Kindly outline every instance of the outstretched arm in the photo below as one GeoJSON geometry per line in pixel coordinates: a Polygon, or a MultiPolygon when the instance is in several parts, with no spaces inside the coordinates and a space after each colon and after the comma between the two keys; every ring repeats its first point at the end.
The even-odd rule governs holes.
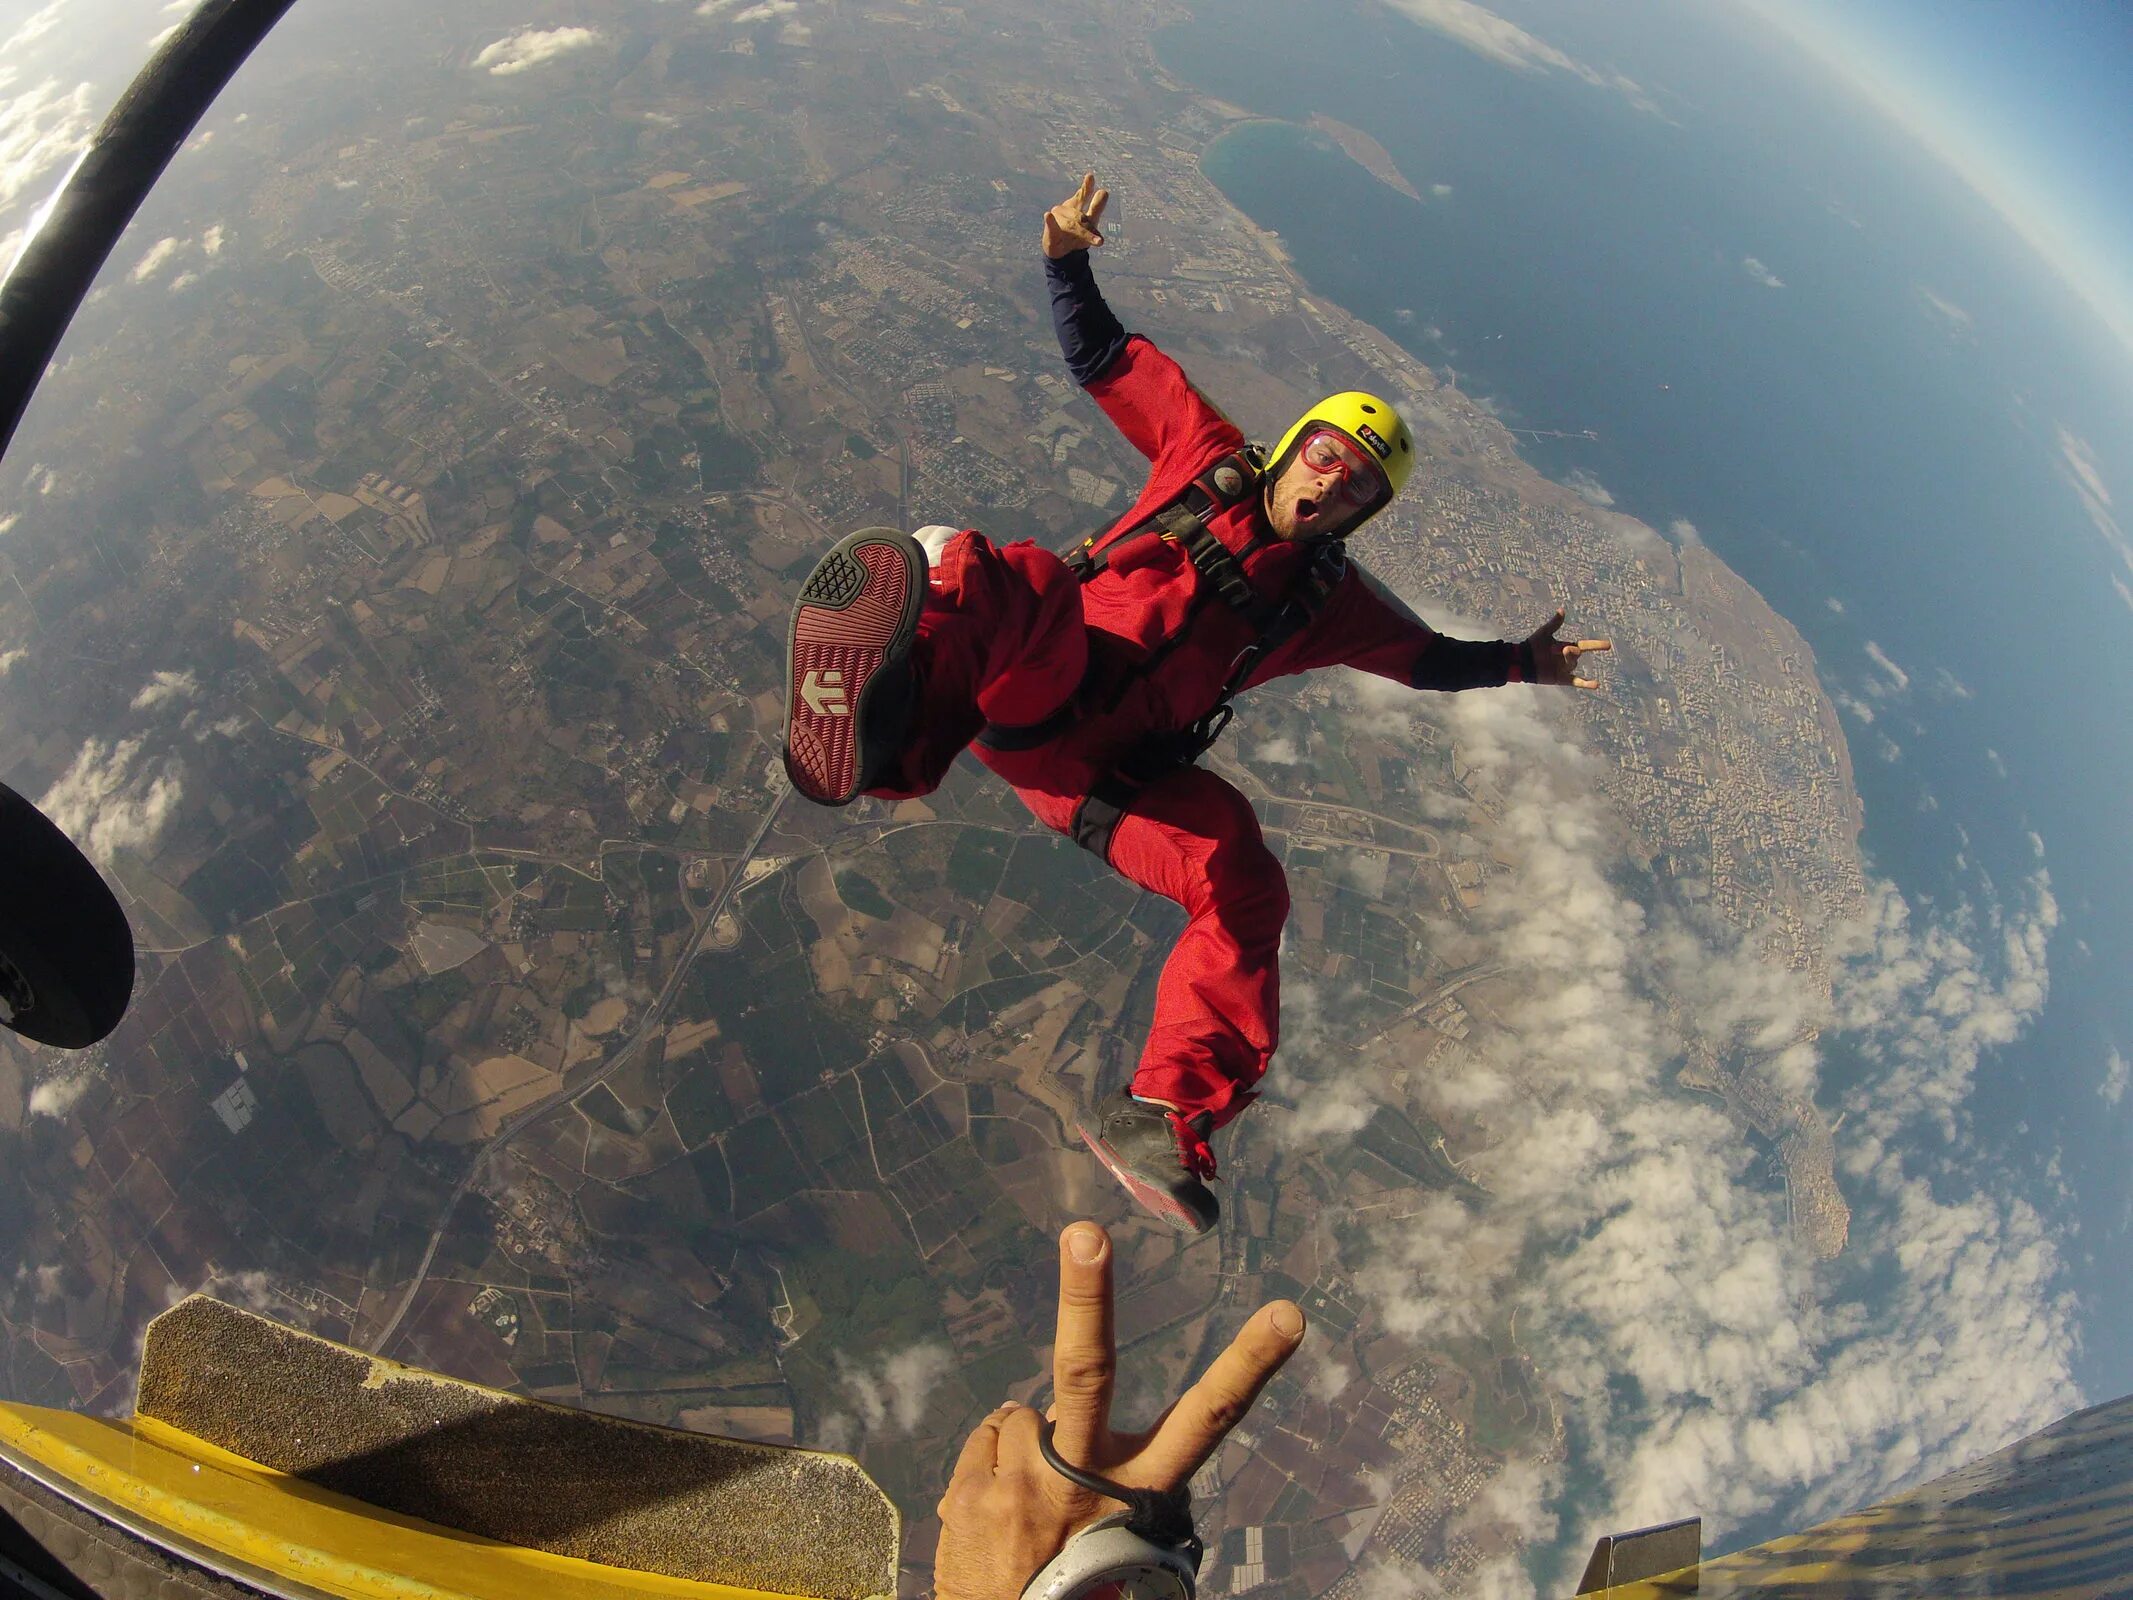
{"type": "Polygon", "coordinates": [[[1422,690],[1453,691],[1522,682],[1597,688],[1597,682],[1576,675],[1580,655],[1612,648],[1607,640],[1566,641],[1556,637],[1565,616],[1559,609],[1551,621],[1523,640],[1466,641],[1436,632],[1358,563],[1351,562],[1349,573],[1311,631],[1318,646],[1298,668],[1345,664],[1422,690]]]}
{"type": "Polygon", "coordinates": [[[1139,452],[1155,463],[1181,451],[1198,463],[1244,444],[1242,432],[1192,386],[1180,367],[1145,337],[1129,334],[1104,300],[1093,275],[1089,252],[1104,243],[1099,223],[1110,193],[1095,186],[1094,174],[1086,174],[1074,194],[1047,212],[1042,226],[1046,273],[1056,332],[1069,371],[1139,452]]]}
{"type": "Polygon", "coordinates": [[[1123,352],[1129,336],[1103,298],[1095,282],[1088,252],[1104,243],[1098,224],[1109,199],[1108,189],[1096,189],[1094,173],[1087,173],[1074,194],[1047,212],[1043,220],[1043,242],[1048,287],[1057,337],[1068,369],[1078,384],[1087,385],[1103,375],[1123,352]]]}

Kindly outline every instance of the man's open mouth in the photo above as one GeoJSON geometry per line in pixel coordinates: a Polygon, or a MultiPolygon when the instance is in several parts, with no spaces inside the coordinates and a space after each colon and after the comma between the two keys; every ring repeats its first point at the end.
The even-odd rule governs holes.
{"type": "Polygon", "coordinates": [[[1298,499],[1295,506],[1295,516],[1299,523],[1309,521],[1316,516],[1318,509],[1318,502],[1313,498],[1306,496],[1298,499]]]}

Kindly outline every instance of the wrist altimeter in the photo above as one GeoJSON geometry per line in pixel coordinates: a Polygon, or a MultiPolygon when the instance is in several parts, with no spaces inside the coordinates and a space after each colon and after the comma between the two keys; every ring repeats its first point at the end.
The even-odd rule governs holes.
{"type": "Polygon", "coordinates": [[[1197,1574],[1204,1551],[1192,1524],[1189,1492],[1183,1487],[1162,1491],[1129,1488],[1066,1461],[1056,1450],[1050,1421],[1040,1428],[1039,1443],[1044,1459],[1055,1471],[1089,1492],[1123,1502],[1129,1509],[1103,1518],[1076,1533],[1022,1590],[1022,1600],[1195,1600],[1197,1574]]]}

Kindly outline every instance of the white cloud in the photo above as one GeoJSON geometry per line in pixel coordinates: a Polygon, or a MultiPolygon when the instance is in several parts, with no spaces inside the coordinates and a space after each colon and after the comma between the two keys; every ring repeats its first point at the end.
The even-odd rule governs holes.
{"type": "Polygon", "coordinates": [[[1741,265],[1742,269],[1750,278],[1766,287],[1773,289],[1781,289],[1785,287],[1784,281],[1756,257],[1749,256],[1742,258],[1741,265]]]}
{"type": "Polygon", "coordinates": [[[0,62],[10,58],[19,50],[52,30],[65,6],[67,0],[51,0],[51,2],[29,16],[0,45],[0,62]]]}
{"type": "Polygon", "coordinates": [[[1286,765],[1297,765],[1304,759],[1294,740],[1286,736],[1277,736],[1258,745],[1251,753],[1252,759],[1257,762],[1286,765]]]}
{"type": "Polygon", "coordinates": [[[148,850],[172,820],[183,797],[183,773],[178,761],[146,755],[141,738],[112,742],[92,737],[84,742],[66,773],[48,790],[39,803],[48,816],[93,858],[107,861],[119,849],[148,850]]]}
{"type": "Polygon", "coordinates": [[[1830,692],[1832,700],[1839,708],[1869,726],[1874,723],[1876,714],[1872,706],[1866,701],[1839,688],[1832,688],[1830,692]]]}
{"type": "Polygon", "coordinates": [[[157,32],[148,39],[145,52],[151,56],[157,52],[178,33],[182,24],[173,24],[157,32]]]}
{"type": "Polygon", "coordinates": [[[26,658],[28,653],[26,647],[19,647],[8,651],[0,651],[0,677],[6,677],[13,671],[14,667],[26,658]]]}
{"type": "MultiPolygon", "coordinates": [[[[1977,1183],[1965,1100],[1979,1061],[2034,1020],[2048,993],[2046,950],[2058,913],[2041,867],[2008,897],[1916,914],[1888,884],[1875,885],[1864,917],[1832,938],[1833,990],[1825,993],[1724,930],[1624,893],[1619,827],[1600,803],[1597,764],[1538,701],[1518,695],[1474,694],[1408,702],[1453,739],[1461,766],[1498,811],[1484,844],[1508,869],[1491,876],[1469,926],[1442,924],[1434,943],[1447,964],[1495,963],[1527,976],[1488,992],[1490,1023],[1463,1042],[1464,1057],[1413,1091],[1445,1126],[1467,1130],[1453,1153],[1492,1196],[1482,1204],[1435,1192],[1375,1234],[1355,1278],[1389,1328],[1424,1343],[1516,1324],[1598,1479],[1529,1464],[1478,1517],[1539,1531],[1560,1515],[1562,1552],[1581,1561],[1593,1532],[1660,1521],[1695,1505],[1713,1536],[1773,1511],[1805,1521],[1870,1500],[1990,1449],[2080,1404],[2070,1370],[2077,1334],[2058,1241],[2026,1202],[1977,1183]],[[1783,1095],[1812,1098],[1831,1042],[1864,1067],[1843,1101],[1839,1178],[1855,1219],[1844,1270],[1818,1266],[1792,1234],[1784,1200],[1755,1171],[1759,1157],[1716,1101],[1687,1095],[1671,1081],[1685,1050],[1699,1043],[1783,1095]]],[[[1513,1563],[1491,1577],[1504,1595],[1534,1593],[1513,1563]]]]}
{"type": "MultiPolygon", "coordinates": [[[[2056,430],[2063,466],[2086,514],[2129,575],[2133,575],[2133,536],[2128,535],[2113,515],[2114,502],[2098,466],[2093,448],[2082,438],[2061,424],[2056,430]]],[[[2122,598],[2133,608],[2133,592],[2115,574],[2113,580],[2122,598]]]]}
{"type": "MultiPolygon", "coordinates": [[[[65,91],[55,79],[47,79],[0,102],[0,208],[8,205],[52,174],[85,146],[94,121],[90,85],[84,81],[65,91]]],[[[0,75],[0,90],[8,86],[11,77],[0,75]]]]}
{"type": "Polygon", "coordinates": [[[1592,506],[1603,509],[1612,507],[1616,500],[1596,476],[1581,468],[1572,471],[1565,480],[1565,485],[1592,506]]]}
{"type": "Polygon", "coordinates": [[[1622,74],[1599,70],[1579,61],[1513,23],[1470,0],[1384,0],[1388,7],[1419,25],[1434,30],[1470,50],[1505,67],[1522,72],[1562,71],[1590,84],[1622,93],[1639,109],[1656,114],[1658,109],[1641,87],[1622,74]]]}
{"type": "Polygon", "coordinates": [[[568,53],[585,48],[597,42],[601,36],[594,30],[576,25],[545,30],[526,28],[486,45],[474,57],[472,65],[500,76],[521,73],[568,53]]]}
{"type": "Polygon", "coordinates": [[[175,294],[183,291],[199,281],[200,274],[193,271],[186,271],[173,278],[167,286],[168,292],[175,294]]]}
{"type": "Polygon", "coordinates": [[[1869,640],[1864,647],[1865,653],[1899,691],[1908,689],[1910,682],[1909,674],[1892,660],[1875,641],[1869,640]]]}
{"type": "Polygon", "coordinates": [[[2108,1107],[2116,1107],[2124,1097],[2129,1086],[2133,1086],[2133,1068],[2123,1054],[2114,1048],[2108,1052],[2104,1076],[2098,1088],[2098,1095],[2108,1107]]]}
{"type": "Polygon", "coordinates": [[[131,709],[135,711],[149,710],[159,705],[175,701],[197,699],[200,692],[196,677],[190,670],[166,670],[156,671],[131,702],[131,709]]]}
{"type": "Polygon", "coordinates": [[[1340,1045],[1328,1025],[1329,1014],[1357,991],[1335,996],[1312,980],[1292,978],[1283,985],[1280,1047],[1270,1066],[1266,1089],[1294,1104],[1270,1123],[1276,1141],[1290,1148],[1322,1145],[1326,1139],[1351,1135],[1365,1127],[1379,1109],[1369,1078],[1355,1054],[1340,1045]]]}
{"type": "Polygon", "coordinates": [[[799,8],[798,0],[760,0],[760,3],[750,5],[734,13],[731,19],[738,24],[743,24],[771,19],[796,12],[799,8]]]}
{"type": "Polygon", "coordinates": [[[1455,191],[1452,185],[1439,182],[1431,185],[1429,191],[1432,198],[1443,199],[1450,198],[1455,191]]]}
{"type": "Polygon", "coordinates": [[[30,1115],[63,1119],[71,1112],[95,1081],[91,1071],[82,1068],[40,1082],[32,1091],[26,1107],[30,1115]]]}
{"type": "Polygon", "coordinates": [[[214,224],[207,228],[201,236],[200,246],[204,253],[210,256],[218,255],[225,241],[225,230],[222,224],[214,224]]]}
{"type": "Polygon", "coordinates": [[[1926,286],[1920,285],[1918,291],[1921,301],[1927,309],[1943,322],[1951,333],[1959,338],[1973,332],[1975,321],[1973,315],[1962,307],[1926,286]]]}
{"type": "Polygon", "coordinates": [[[914,1434],[922,1424],[927,1401],[955,1366],[952,1350],[939,1341],[921,1341],[884,1357],[877,1368],[851,1362],[839,1353],[840,1384],[851,1401],[859,1423],[871,1434],[887,1437],[914,1434]]]}
{"type": "Polygon", "coordinates": [[[175,237],[165,237],[152,245],[132,270],[130,277],[134,283],[143,283],[153,277],[188,247],[188,242],[175,237]]]}

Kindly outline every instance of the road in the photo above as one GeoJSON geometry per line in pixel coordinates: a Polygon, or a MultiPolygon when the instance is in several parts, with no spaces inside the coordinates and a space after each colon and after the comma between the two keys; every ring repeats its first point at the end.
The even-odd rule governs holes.
{"type": "Polygon", "coordinates": [[[444,1205],[417,1270],[390,1319],[368,1345],[372,1354],[383,1354],[397,1332],[429,1274],[456,1207],[479,1176],[491,1155],[509,1143],[517,1134],[560,1105],[576,1099],[618,1073],[661,1026],[708,934],[726,911],[742,883],[744,872],[777,820],[791,791],[783,788],[771,802],[741,856],[735,862],[718,897],[698,923],[661,992],[630,1036],[592,1076],[565,1088],[507,1119],[476,1153],[444,1205]]]}

